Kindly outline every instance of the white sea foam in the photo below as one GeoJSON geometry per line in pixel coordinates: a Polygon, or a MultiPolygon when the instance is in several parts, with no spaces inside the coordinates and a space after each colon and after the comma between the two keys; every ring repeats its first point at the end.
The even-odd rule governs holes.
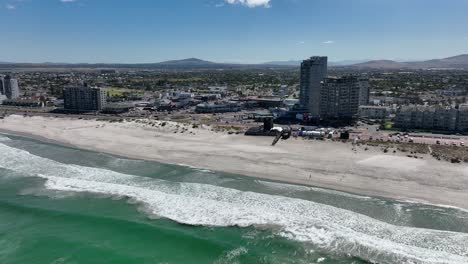
{"type": "Polygon", "coordinates": [[[11,141],[11,139],[1,134],[0,135],[0,142],[6,142],[11,141]]]}
{"type": "Polygon", "coordinates": [[[248,250],[247,249],[243,247],[239,247],[239,248],[234,249],[227,252],[222,256],[220,256],[222,257],[213,263],[215,264],[234,263],[239,263],[237,262],[232,262],[234,261],[241,256],[247,254],[248,252],[248,250]]]}
{"type": "Polygon", "coordinates": [[[438,207],[443,208],[452,209],[464,212],[464,213],[468,213],[468,210],[466,209],[454,206],[440,204],[436,204],[420,200],[416,201],[412,200],[402,200],[400,201],[406,203],[410,204],[425,205],[433,206],[432,207],[427,209],[430,210],[441,210],[433,207],[438,207]]]}
{"type": "Polygon", "coordinates": [[[324,250],[356,256],[379,263],[468,263],[468,234],[390,225],[363,215],[330,206],[299,199],[242,191],[210,185],[194,183],[176,183],[119,173],[108,170],[60,163],[33,155],[27,152],[0,144],[0,167],[21,173],[35,175],[45,179],[45,186],[50,189],[63,191],[86,192],[124,197],[128,197],[145,205],[148,213],[171,219],[178,222],[193,225],[222,226],[239,226],[243,227],[255,225],[279,226],[279,235],[292,239],[311,243],[324,250]]]}

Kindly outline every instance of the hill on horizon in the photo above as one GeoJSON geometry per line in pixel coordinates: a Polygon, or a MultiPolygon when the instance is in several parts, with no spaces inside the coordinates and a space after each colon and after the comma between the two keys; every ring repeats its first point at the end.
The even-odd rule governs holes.
{"type": "MultiPolygon", "coordinates": [[[[189,59],[171,60],[154,63],[137,63],[133,64],[127,63],[55,63],[51,62],[37,63],[22,63],[0,62],[3,68],[106,68],[159,69],[170,69],[174,70],[181,69],[230,69],[273,68],[291,68],[300,66],[301,61],[297,60],[281,61],[273,61],[260,64],[247,64],[225,63],[220,63],[194,58],[187,58],[189,59]]],[[[381,69],[385,70],[410,69],[459,69],[468,70],[468,54],[463,54],[446,58],[421,61],[400,62],[392,60],[375,60],[365,61],[353,60],[329,62],[329,67],[335,67],[357,69],[361,70],[368,69],[381,69]]]]}
{"type": "Polygon", "coordinates": [[[374,60],[362,63],[354,64],[348,67],[363,69],[468,69],[468,54],[463,54],[455,56],[439,59],[435,59],[423,61],[409,62],[399,62],[391,60],[374,60]]]}
{"type": "MultiPolygon", "coordinates": [[[[367,62],[369,60],[344,60],[340,61],[330,61],[328,62],[329,66],[347,66],[359,63],[367,62]]],[[[302,62],[302,60],[289,60],[285,61],[276,61],[266,62],[262,64],[269,65],[276,65],[295,66],[300,66],[302,62]]]]}
{"type": "Polygon", "coordinates": [[[217,63],[200,59],[196,58],[187,58],[189,59],[173,60],[165,61],[157,63],[158,64],[164,64],[169,65],[167,64],[174,65],[180,64],[183,65],[208,65],[219,64],[217,63]]]}

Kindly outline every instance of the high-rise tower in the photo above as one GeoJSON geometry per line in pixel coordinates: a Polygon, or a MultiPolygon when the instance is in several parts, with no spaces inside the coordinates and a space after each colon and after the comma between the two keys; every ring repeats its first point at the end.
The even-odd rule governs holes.
{"type": "Polygon", "coordinates": [[[312,118],[320,118],[320,113],[321,89],[323,80],[327,77],[327,65],[328,57],[322,57],[316,56],[303,61],[301,65],[300,90],[300,104],[306,109],[310,112],[312,118]]]}
{"type": "Polygon", "coordinates": [[[12,79],[11,76],[7,75],[7,76],[0,80],[0,82],[3,84],[0,84],[1,92],[9,99],[14,99],[18,98],[20,94],[19,87],[17,79],[12,79]]]}

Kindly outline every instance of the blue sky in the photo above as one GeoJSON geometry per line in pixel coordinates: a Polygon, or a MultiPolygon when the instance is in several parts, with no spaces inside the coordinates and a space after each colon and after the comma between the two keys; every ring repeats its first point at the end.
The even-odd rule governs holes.
{"type": "Polygon", "coordinates": [[[328,55],[331,60],[381,59],[416,60],[444,57],[468,53],[468,0],[0,0],[0,61],[29,62],[97,62],[120,63],[155,62],[172,59],[195,57],[220,62],[233,62],[252,63],[279,60],[301,59],[314,55],[328,55]]]}

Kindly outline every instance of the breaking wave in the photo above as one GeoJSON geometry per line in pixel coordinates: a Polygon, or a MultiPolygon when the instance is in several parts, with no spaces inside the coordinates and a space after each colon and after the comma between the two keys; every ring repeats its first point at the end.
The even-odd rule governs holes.
{"type": "Polygon", "coordinates": [[[7,142],[11,141],[11,139],[7,137],[3,136],[0,135],[0,142],[7,142]]]}
{"type": "Polygon", "coordinates": [[[26,151],[10,147],[0,143],[0,167],[22,174],[33,175],[45,179],[45,187],[52,190],[78,192],[88,192],[129,198],[143,204],[149,214],[167,218],[184,224],[210,226],[276,226],[278,234],[289,239],[311,243],[320,249],[338,254],[349,254],[372,262],[385,263],[468,263],[468,234],[410,227],[396,226],[350,211],[305,200],[243,191],[211,185],[195,183],[177,183],[156,179],[125,174],[103,169],[61,163],[48,159],[33,155],[26,151]]]}

